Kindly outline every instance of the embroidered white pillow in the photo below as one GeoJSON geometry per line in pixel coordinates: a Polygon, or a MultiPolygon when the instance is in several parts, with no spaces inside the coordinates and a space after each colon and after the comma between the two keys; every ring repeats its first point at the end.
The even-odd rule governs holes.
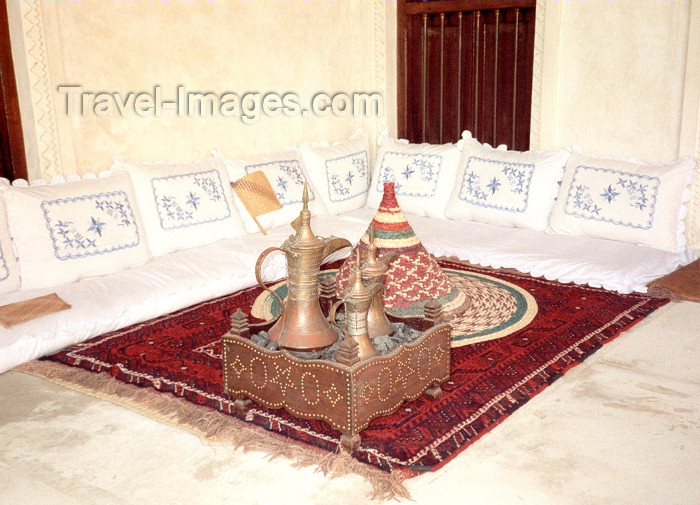
{"type": "Polygon", "coordinates": [[[126,174],[112,174],[104,177],[22,187],[14,186],[4,192],[8,221],[19,259],[22,289],[30,289],[54,286],[88,277],[104,275],[147,262],[150,256],[131,183],[126,174]]]}
{"type": "Polygon", "coordinates": [[[542,231],[546,229],[550,214],[570,151],[537,152],[533,151],[519,152],[496,148],[480,143],[467,131],[462,134],[464,142],[455,185],[445,211],[446,218],[463,219],[508,227],[517,227],[542,231]]]}
{"type": "Polygon", "coordinates": [[[326,143],[318,143],[304,144],[299,146],[305,167],[311,179],[314,183],[329,214],[333,215],[363,207],[366,203],[371,174],[370,161],[369,138],[367,133],[361,131],[355,134],[348,139],[330,144],[326,143]]]}
{"type": "Polygon", "coordinates": [[[454,144],[435,145],[426,143],[420,144],[412,144],[405,140],[400,140],[389,137],[383,133],[378,140],[379,144],[366,207],[378,208],[383,195],[383,185],[387,182],[394,182],[397,200],[402,210],[406,213],[430,217],[445,218],[445,208],[455,182],[460,153],[459,147],[454,144]]]}
{"type": "MultiPolygon", "coordinates": [[[[298,149],[293,148],[285,151],[266,155],[262,155],[247,159],[233,159],[225,157],[216,151],[215,155],[225,162],[230,179],[234,182],[247,175],[256,171],[263,172],[277,196],[282,208],[257,216],[257,220],[265,230],[280,226],[289,225],[299,214],[302,209],[303,182],[308,181],[309,207],[312,217],[327,215],[326,209],[313,182],[306,171],[304,164],[298,149]]],[[[259,228],[236,193],[231,191],[234,203],[243,219],[246,230],[250,233],[260,232],[259,228]]]]}
{"type": "Polygon", "coordinates": [[[205,245],[226,238],[232,238],[245,235],[244,226],[231,200],[230,183],[225,165],[220,159],[211,158],[190,162],[145,163],[114,161],[113,170],[126,170],[132,180],[149,241],[150,252],[156,257],[178,250],[205,245]]]}
{"type": "Polygon", "coordinates": [[[683,220],[686,214],[685,202],[690,198],[689,185],[692,181],[696,162],[689,157],[670,164],[655,165],[586,156],[576,153],[569,158],[558,197],[550,218],[549,232],[565,234],[584,235],[644,245],[677,253],[685,247],[684,225],[683,220]]]}
{"type": "MultiPolygon", "coordinates": [[[[0,198],[0,294],[7,293],[19,290],[21,286],[21,281],[18,261],[16,257],[7,219],[4,198],[0,198]]],[[[3,192],[9,190],[9,183],[5,178],[0,181],[0,191],[3,192]]]]}

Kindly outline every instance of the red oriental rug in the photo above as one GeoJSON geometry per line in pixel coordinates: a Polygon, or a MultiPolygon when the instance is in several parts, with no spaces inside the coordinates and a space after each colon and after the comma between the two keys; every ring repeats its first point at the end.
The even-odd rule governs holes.
{"type": "MultiPolygon", "coordinates": [[[[452,347],[451,379],[442,386],[443,394],[436,400],[424,396],[405,404],[392,414],[375,419],[361,434],[361,447],[353,456],[357,460],[385,471],[399,470],[406,476],[439,468],[584,359],[669,300],[637,294],[624,295],[599,289],[555,282],[516,273],[479,268],[452,261],[440,260],[441,267],[494,278],[516,285],[536,299],[538,311],[530,323],[505,337],[452,347]]],[[[167,394],[158,397],[177,395],[192,404],[224,413],[228,421],[237,417],[236,425],[252,425],[322,451],[336,452],[340,434],[321,421],[299,419],[286,412],[254,405],[246,414],[238,414],[231,398],[223,393],[220,336],[228,331],[232,314],[239,308],[247,314],[262,289],[255,287],[200,304],[163,317],[91,339],[44,359],[55,362],[86,370],[103,376],[109,375],[120,381],[167,394]]]]}

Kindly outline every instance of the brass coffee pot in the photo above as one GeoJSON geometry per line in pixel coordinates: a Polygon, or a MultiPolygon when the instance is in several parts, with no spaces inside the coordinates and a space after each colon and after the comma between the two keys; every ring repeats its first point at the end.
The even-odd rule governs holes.
{"type": "Polygon", "coordinates": [[[375,243],[374,228],[369,227],[369,244],[365,254],[365,261],[362,270],[362,276],[366,284],[378,283],[382,287],[373,296],[367,316],[367,325],[370,339],[381,335],[392,335],[394,330],[385,313],[383,300],[385,276],[390,264],[398,257],[398,253],[392,252],[386,253],[379,258],[377,255],[377,247],[375,243]]]}
{"type": "Polygon", "coordinates": [[[322,261],[330,254],[345,247],[352,247],[348,240],[336,237],[324,238],[315,236],[310,226],[311,213],[308,209],[308,188],[305,183],[302,197],[303,207],[298,218],[292,224],[297,233],[292,235],[279,247],[267,248],[258,258],[255,269],[256,279],[261,286],[272,294],[279,300],[282,311],[278,320],[269,331],[269,339],[280,347],[301,352],[323,349],[333,344],[338,339],[338,334],[322,312],[319,301],[319,272],[322,261]],[[261,279],[261,267],[266,257],[272,252],[277,250],[283,252],[286,258],[288,295],[285,303],[276,292],[269,289],[261,279]]]}
{"type": "Polygon", "coordinates": [[[330,322],[337,326],[335,317],[336,311],[340,304],[345,304],[345,324],[344,331],[345,337],[356,341],[359,349],[358,353],[360,361],[379,354],[372,343],[368,331],[368,313],[373,300],[376,294],[381,292],[384,284],[377,282],[372,282],[369,286],[365,286],[362,277],[362,271],[360,261],[360,253],[357,249],[354,270],[354,282],[347,288],[343,298],[335,303],[331,308],[329,316],[330,322]]]}

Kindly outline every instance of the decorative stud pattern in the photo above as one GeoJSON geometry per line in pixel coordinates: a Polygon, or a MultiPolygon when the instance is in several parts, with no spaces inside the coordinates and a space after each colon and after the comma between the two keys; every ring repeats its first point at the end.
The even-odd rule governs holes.
{"type": "Polygon", "coordinates": [[[359,447],[358,433],[374,418],[394,412],[400,405],[427,392],[438,393],[436,386],[449,378],[450,362],[450,325],[442,324],[428,329],[419,339],[385,356],[376,356],[350,365],[326,360],[307,360],[295,357],[288,352],[267,350],[231,332],[222,337],[225,389],[233,397],[252,400],[271,408],[284,408],[294,415],[303,418],[322,419],[343,433],[344,440],[353,442],[342,445],[346,451],[359,447]]]}

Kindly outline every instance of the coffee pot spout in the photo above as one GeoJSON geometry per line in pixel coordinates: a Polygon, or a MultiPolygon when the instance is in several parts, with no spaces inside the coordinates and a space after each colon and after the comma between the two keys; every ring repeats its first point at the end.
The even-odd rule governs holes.
{"type": "Polygon", "coordinates": [[[326,242],[322,254],[323,260],[333,253],[344,248],[352,247],[352,244],[346,239],[332,236],[325,239],[326,242]]]}

